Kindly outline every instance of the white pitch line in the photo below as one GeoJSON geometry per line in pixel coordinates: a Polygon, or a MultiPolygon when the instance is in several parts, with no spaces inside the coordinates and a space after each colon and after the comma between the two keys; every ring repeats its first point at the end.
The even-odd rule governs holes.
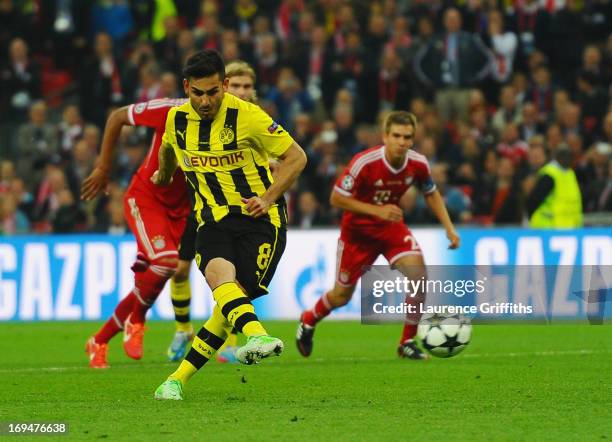
{"type": "MultiPolygon", "coordinates": [[[[532,352],[489,353],[480,353],[473,354],[468,352],[459,356],[462,358],[485,358],[508,357],[542,357],[557,356],[580,355],[608,354],[612,353],[612,349],[598,350],[576,349],[578,350],[567,350],[532,352]]],[[[9,369],[0,369],[0,373],[48,372],[76,371],[83,370],[89,370],[93,372],[103,372],[117,368],[126,368],[135,369],[149,367],[175,366],[175,363],[162,362],[158,363],[120,364],[114,364],[108,369],[90,369],[87,365],[77,366],[55,367],[32,367],[9,369]]],[[[342,361],[351,362],[374,361],[388,361],[392,357],[375,357],[362,357],[315,358],[307,360],[315,362],[325,362],[342,361]]]]}

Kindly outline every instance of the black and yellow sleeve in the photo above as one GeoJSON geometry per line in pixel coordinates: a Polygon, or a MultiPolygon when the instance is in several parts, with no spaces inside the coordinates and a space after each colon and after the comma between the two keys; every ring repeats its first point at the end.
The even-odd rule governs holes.
{"type": "Polygon", "coordinates": [[[259,147],[274,157],[278,157],[285,153],[289,147],[293,144],[294,140],[284,128],[280,124],[276,122],[264,111],[260,107],[253,105],[249,110],[249,124],[251,138],[255,143],[259,147]]]}

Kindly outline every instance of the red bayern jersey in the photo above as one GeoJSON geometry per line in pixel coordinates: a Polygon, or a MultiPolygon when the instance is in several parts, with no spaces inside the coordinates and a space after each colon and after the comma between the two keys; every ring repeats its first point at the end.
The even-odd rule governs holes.
{"type": "MultiPolygon", "coordinates": [[[[401,196],[413,185],[418,186],[423,193],[427,194],[435,191],[436,187],[430,175],[430,169],[426,157],[412,150],[408,151],[404,163],[399,169],[395,169],[385,158],[385,146],[377,146],[356,154],[336,182],[334,190],[342,195],[352,197],[362,202],[379,205],[392,204],[398,205],[401,196]]],[[[369,228],[379,229],[388,226],[391,222],[367,215],[358,214],[348,211],[344,211],[341,226],[343,231],[359,229],[365,234],[369,228]]]]}
{"type": "Polygon", "coordinates": [[[185,178],[181,169],[177,168],[170,186],[156,186],[149,180],[158,168],[158,154],[165,128],[166,117],[170,109],[175,106],[179,106],[185,103],[188,99],[175,99],[161,98],[128,106],[128,118],[131,124],[137,126],[152,127],[155,131],[148,154],[136,173],[130,185],[130,191],[142,189],[146,192],[154,195],[157,200],[171,211],[172,216],[183,217],[189,213],[190,207],[185,178]]]}

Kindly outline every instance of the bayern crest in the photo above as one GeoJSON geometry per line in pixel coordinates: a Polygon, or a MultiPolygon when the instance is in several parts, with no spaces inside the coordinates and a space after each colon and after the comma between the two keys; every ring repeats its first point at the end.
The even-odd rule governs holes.
{"type": "Polygon", "coordinates": [[[157,250],[165,248],[166,243],[165,240],[164,236],[160,235],[158,235],[152,238],[152,243],[155,249],[157,249],[157,250]]]}

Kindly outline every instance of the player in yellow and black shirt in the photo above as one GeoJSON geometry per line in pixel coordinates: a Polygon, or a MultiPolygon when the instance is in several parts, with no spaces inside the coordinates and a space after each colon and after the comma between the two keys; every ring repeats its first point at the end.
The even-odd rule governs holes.
{"type": "Polygon", "coordinates": [[[268,335],[255,313],[250,300],[265,293],[284,249],[286,240],[286,211],[283,195],[304,168],[306,161],[304,152],[285,130],[259,107],[224,92],[223,87],[225,68],[221,56],[215,50],[203,50],[190,57],[184,69],[184,86],[189,102],[170,111],[167,118],[166,129],[159,153],[159,169],[152,179],[157,185],[169,184],[177,165],[185,171],[194,212],[199,225],[196,244],[196,262],[211,288],[216,302],[212,315],[195,338],[191,349],[179,367],[155,392],[156,399],[182,399],[182,388],[192,375],[207,362],[223,343],[233,326],[248,337],[247,344],[236,351],[236,356],[242,363],[251,364],[283,350],[283,341],[268,335]],[[268,164],[268,155],[279,158],[281,163],[273,180],[268,164]]]}

